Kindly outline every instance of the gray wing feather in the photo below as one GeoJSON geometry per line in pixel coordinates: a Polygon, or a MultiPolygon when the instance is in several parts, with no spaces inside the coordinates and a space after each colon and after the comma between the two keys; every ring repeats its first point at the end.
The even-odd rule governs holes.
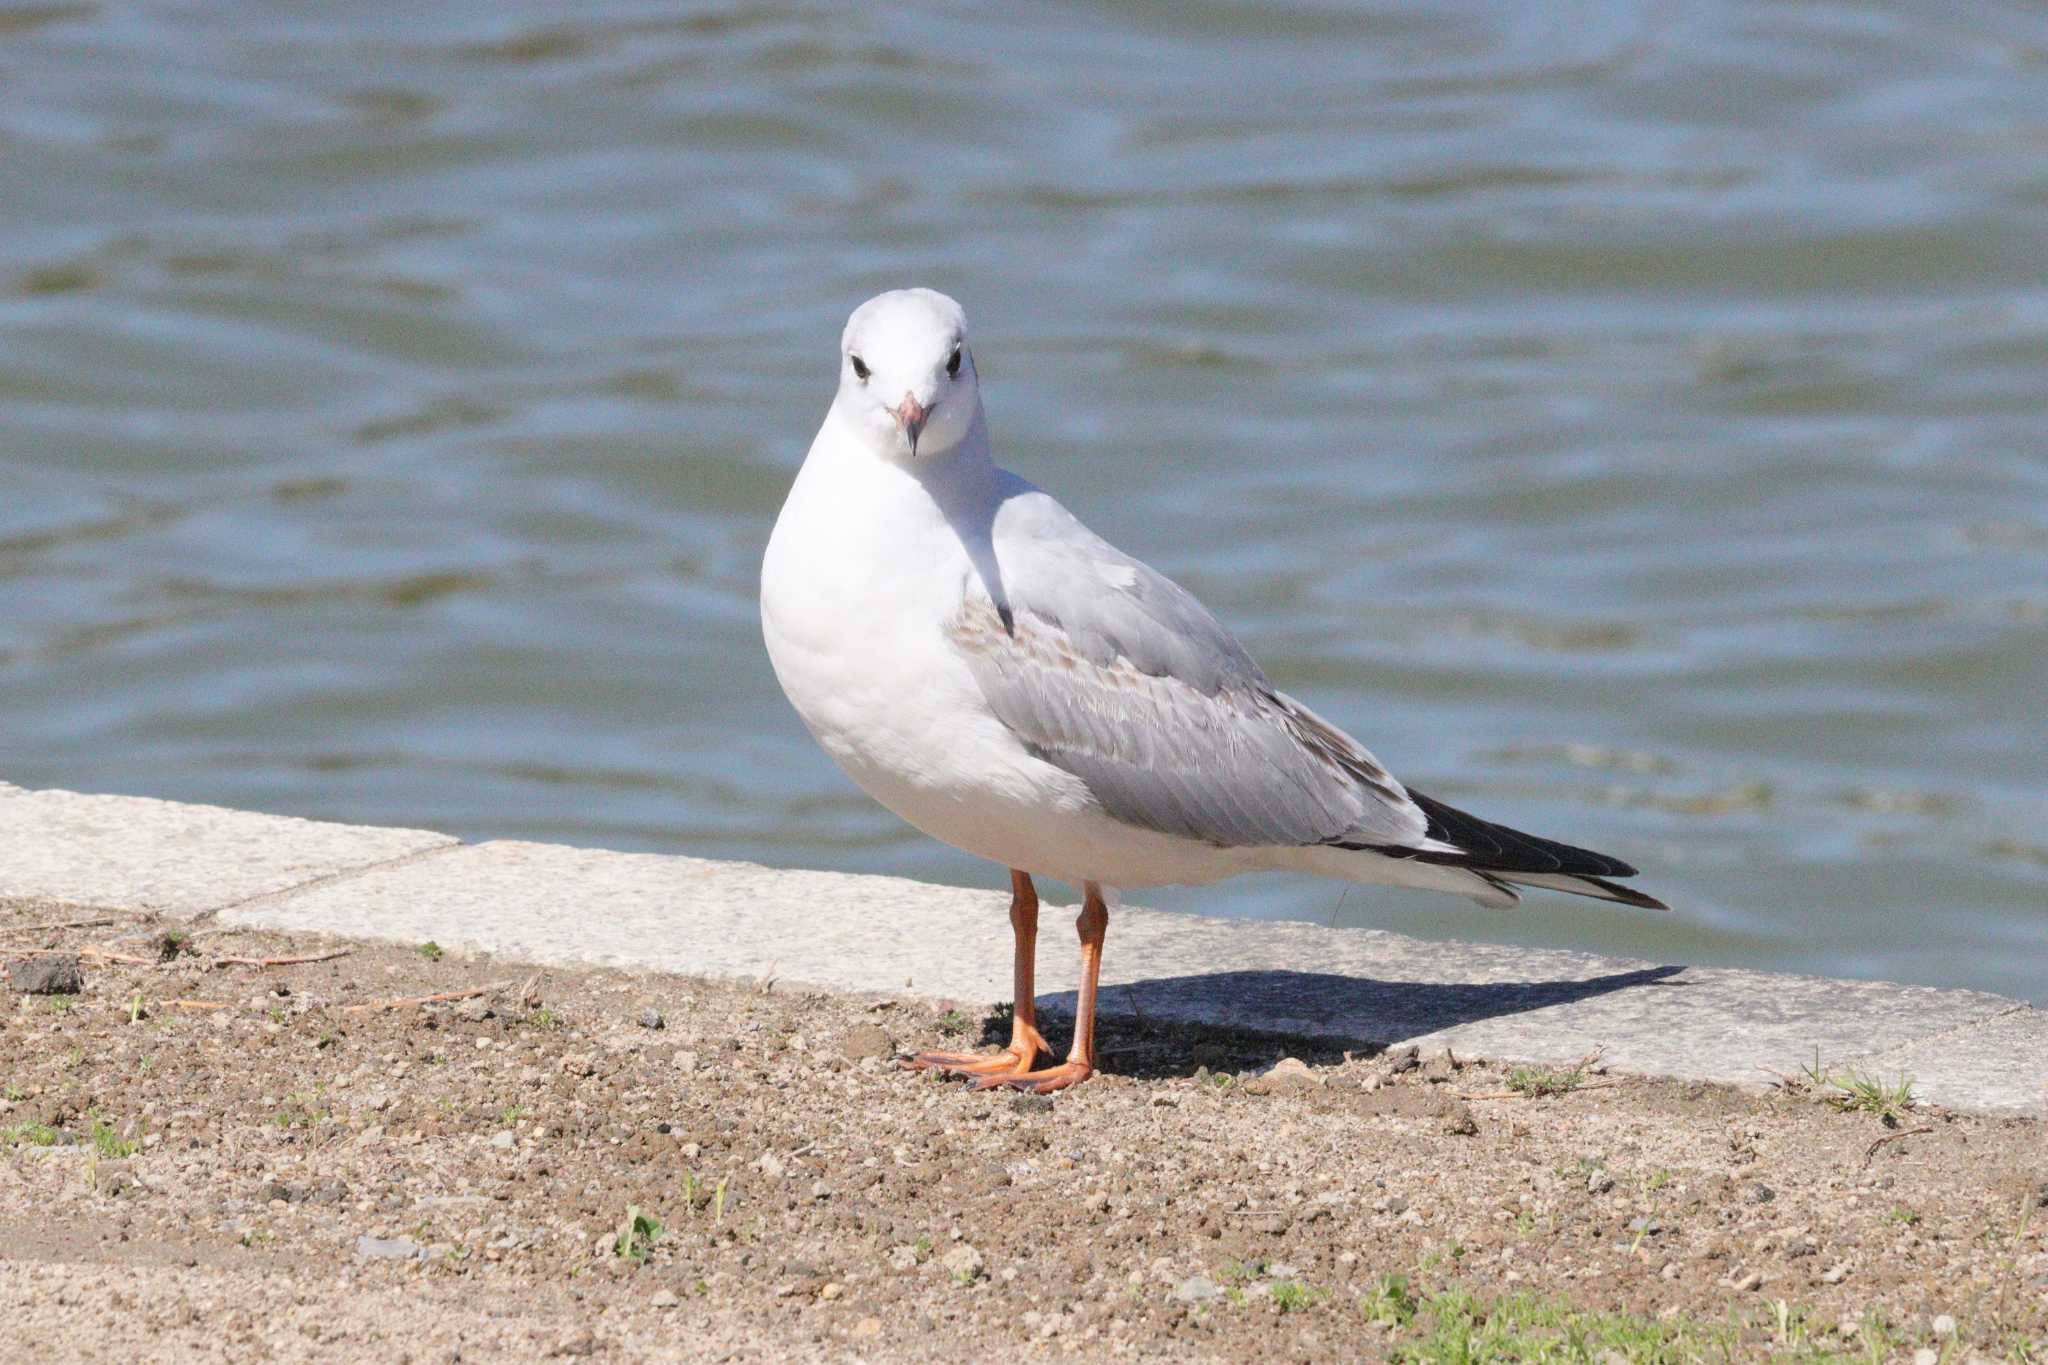
{"type": "Polygon", "coordinates": [[[972,590],[947,630],[993,711],[1035,755],[1079,777],[1112,816],[1133,825],[1225,847],[1302,846],[1343,840],[1408,846],[1423,841],[1427,818],[1367,750],[1274,687],[1228,632],[1186,590],[1095,537],[1051,503],[1006,537],[999,521],[995,545],[1005,597],[1003,604],[972,590]]]}

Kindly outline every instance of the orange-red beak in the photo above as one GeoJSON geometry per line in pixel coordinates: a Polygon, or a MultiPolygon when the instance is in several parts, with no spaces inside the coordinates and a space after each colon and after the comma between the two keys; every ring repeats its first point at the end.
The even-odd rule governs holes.
{"type": "Polygon", "coordinates": [[[901,402],[892,411],[899,426],[905,434],[914,455],[918,440],[927,418],[927,411],[917,400],[913,394],[906,392],[901,402]]]}

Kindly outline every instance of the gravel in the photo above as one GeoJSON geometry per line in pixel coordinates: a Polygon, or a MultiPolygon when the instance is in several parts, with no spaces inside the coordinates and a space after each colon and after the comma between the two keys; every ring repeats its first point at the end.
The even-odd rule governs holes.
{"type": "MultiPolygon", "coordinates": [[[[2048,1217],[2013,1226],[2048,1170],[2043,1124],[1915,1111],[1925,1127],[1866,1158],[1879,1122],[1796,1095],[1633,1079],[1551,1098],[1502,1097],[1507,1067],[1474,1058],[1431,1085],[1413,1055],[1179,1026],[1115,1024],[1096,1080],[1053,1098],[985,1093],[888,1064],[898,1047],[984,1048],[1008,1039],[1006,1016],[963,1005],[970,1029],[932,1006],[597,969],[545,973],[539,1009],[502,995],[476,1009],[348,1007],[529,977],[526,965],[359,944],[348,958],[266,971],[98,967],[69,1008],[0,993],[0,1057],[0,1191],[0,1318],[25,1340],[62,1340],[82,1358],[529,1359],[584,1352],[602,1359],[1385,1358],[1405,1339],[1359,1311],[1387,1275],[1487,1299],[1526,1293],[1629,1314],[1744,1315],[1747,1352],[1769,1354],[1779,1299],[1826,1336],[1842,1318],[1893,1323],[1896,1359],[1949,1317],[1948,1357],[2004,1357],[2010,1341],[2048,1338],[2048,1217]],[[229,1002],[217,1011],[172,1007],[177,999],[229,1002]],[[1265,1094],[1234,1077],[1285,1081],[1265,1094]],[[129,1022],[138,990],[150,1017],[129,1022]]],[[[208,947],[245,956],[290,955],[343,944],[241,932],[208,947]]]]}

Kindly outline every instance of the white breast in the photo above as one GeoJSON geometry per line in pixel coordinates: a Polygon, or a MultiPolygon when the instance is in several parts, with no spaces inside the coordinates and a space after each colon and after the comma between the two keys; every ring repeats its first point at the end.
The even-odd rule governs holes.
{"type": "Polygon", "coordinates": [[[873,798],[925,833],[990,861],[1056,878],[1124,886],[1206,880],[1242,869],[1241,859],[1198,844],[1125,826],[1107,816],[1077,777],[1037,758],[991,713],[964,660],[947,640],[944,629],[968,595],[987,595],[968,548],[918,479],[862,453],[813,448],[777,520],[763,561],[761,603],[764,641],[779,682],[799,715],[826,752],[873,798]]]}
{"type": "Polygon", "coordinates": [[[968,552],[921,485],[906,473],[863,456],[866,468],[813,451],[780,514],[763,562],[762,633],[778,679],[797,712],[825,750],[875,799],[933,836],[995,860],[1019,851],[1000,832],[1000,810],[1083,804],[1088,796],[1074,778],[1031,757],[984,705],[965,664],[946,642],[941,628],[968,592],[982,592],[968,552]]]}

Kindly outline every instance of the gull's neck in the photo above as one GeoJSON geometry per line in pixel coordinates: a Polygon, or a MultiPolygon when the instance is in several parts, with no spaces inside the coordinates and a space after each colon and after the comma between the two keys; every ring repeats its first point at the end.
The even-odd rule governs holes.
{"type": "Polygon", "coordinates": [[[921,487],[939,507],[949,512],[986,501],[994,495],[1001,473],[993,463],[984,413],[977,397],[968,430],[951,448],[941,451],[926,450],[911,458],[897,458],[874,451],[851,421],[843,424],[840,439],[830,443],[833,463],[873,462],[883,473],[905,479],[921,487]]]}
{"type": "Polygon", "coordinates": [[[1008,601],[993,544],[993,520],[1016,480],[993,464],[984,414],[978,400],[966,432],[955,445],[943,451],[926,451],[908,460],[874,450],[864,429],[834,406],[797,482],[812,482],[807,504],[836,524],[849,506],[869,506],[869,516],[855,520],[872,528],[869,533],[882,539],[877,551],[887,560],[910,543],[903,536],[918,526],[943,527],[965,553],[989,596],[1002,605],[1008,601]]]}

